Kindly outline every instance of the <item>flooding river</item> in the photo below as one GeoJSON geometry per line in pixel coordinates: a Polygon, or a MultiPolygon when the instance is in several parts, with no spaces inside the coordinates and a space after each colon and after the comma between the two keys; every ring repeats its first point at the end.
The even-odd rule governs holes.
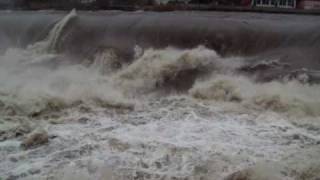
{"type": "Polygon", "coordinates": [[[314,180],[320,177],[320,84],[320,22],[318,16],[217,12],[124,12],[118,11],[78,12],[74,10],[68,13],[53,11],[26,12],[0,11],[0,179],[30,179],[129,180],[165,180],[217,180],[221,179],[236,180],[248,179],[257,180],[289,179],[294,180],[314,180]],[[35,131],[47,132],[48,142],[27,147],[21,145],[35,131]]]}

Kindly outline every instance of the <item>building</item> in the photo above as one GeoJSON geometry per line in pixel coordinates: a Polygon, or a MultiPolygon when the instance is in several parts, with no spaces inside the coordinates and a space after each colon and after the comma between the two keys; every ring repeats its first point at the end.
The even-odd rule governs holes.
{"type": "Polygon", "coordinates": [[[33,10],[42,9],[58,9],[67,10],[75,8],[78,9],[110,9],[133,10],[138,9],[146,7],[152,7],[156,6],[160,4],[167,4],[171,6],[177,6],[204,7],[202,8],[211,7],[215,7],[219,6],[224,7],[244,7],[247,9],[258,7],[256,8],[276,8],[297,9],[301,9],[312,10],[316,9],[320,10],[320,0],[0,0],[0,9],[35,9],[33,10]]]}
{"type": "Polygon", "coordinates": [[[16,1],[20,1],[20,6],[18,7],[22,7],[22,6],[27,9],[70,9],[74,8],[85,9],[85,8],[92,9],[95,7],[97,0],[14,0],[16,1]]]}
{"type": "Polygon", "coordinates": [[[298,5],[299,8],[302,9],[320,9],[320,0],[301,0],[298,5]]]}
{"type": "Polygon", "coordinates": [[[313,9],[320,9],[320,0],[252,0],[250,4],[254,7],[264,7],[283,8],[289,8],[306,9],[310,10],[313,9]]]}
{"type": "Polygon", "coordinates": [[[12,6],[13,5],[11,0],[0,0],[0,8],[3,9],[11,8],[12,6]]]}
{"type": "Polygon", "coordinates": [[[252,0],[252,6],[257,7],[265,7],[282,8],[296,8],[297,6],[297,0],[252,0]]]}
{"type": "Polygon", "coordinates": [[[124,6],[122,7],[128,6],[132,6],[132,7],[136,6],[139,7],[144,6],[151,5],[155,4],[156,1],[152,0],[109,0],[109,3],[110,7],[119,7],[124,6]]]}
{"type": "Polygon", "coordinates": [[[190,4],[204,4],[215,5],[232,6],[240,6],[242,2],[242,0],[188,0],[190,1],[186,0],[184,0],[190,4]]]}
{"type": "Polygon", "coordinates": [[[105,9],[118,8],[131,7],[148,5],[152,4],[153,0],[13,0],[16,1],[24,1],[25,3],[25,7],[28,9],[70,9],[74,8],[81,9],[105,9]]]}

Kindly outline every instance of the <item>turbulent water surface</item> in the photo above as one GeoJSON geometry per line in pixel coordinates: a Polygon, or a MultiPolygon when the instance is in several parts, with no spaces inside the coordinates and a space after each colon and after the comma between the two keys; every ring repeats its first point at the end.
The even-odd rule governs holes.
{"type": "Polygon", "coordinates": [[[103,11],[97,12],[69,12],[42,11],[38,12],[0,12],[0,179],[64,179],[109,180],[146,179],[217,180],[221,179],[238,180],[246,179],[259,180],[293,179],[302,180],[314,180],[320,177],[320,59],[320,24],[317,16],[275,15],[269,14],[201,12],[174,12],[168,13],[103,11]],[[47,132],[49,142],[25,146],[25,141],[33,132],[47,132]]]}

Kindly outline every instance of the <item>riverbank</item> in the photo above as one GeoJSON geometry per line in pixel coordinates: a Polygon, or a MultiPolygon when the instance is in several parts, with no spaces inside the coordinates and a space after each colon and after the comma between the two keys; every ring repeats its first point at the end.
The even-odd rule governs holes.
{"type": "MultiPolygon", "coordinates": [[[[144,7],[143,10],[154,11],[164,11],[162,12],[169,11],[181,11],[179,10],[188,11],[211,11],[232,12],[243,12],[264,13],[285,14],[292,14],[313,15],[320,15],[320,10],[316,9],[312,10],[300,9],[295,9],[275,8],[268,8],[254,7],[250,7],[222,6],[201,5],[184,5],[176,6],[164,5],[162,6],[156,6],[144,7]]],[[[113,9],[125,10],[129,9],[130,10],[139,10],[137,9],[131,9],[127,7],[126,8],[122,8],[118,7],[113,9]]]]}
{"type": "Polygon", "coordinates": [[[0,7],[0,10],[23,10],[27,11],[40,10],[62,10],[69,11],[73,9],[91,11],[110,10],[133,11],[137,11],[141,10],[146,11],[165,12],[172,11],[209,11],[232,12],[243,12],[262,13],[285,14],[290,14],[313,15],[320,15],[320,9],[298,9],[278,8],[274,8],[270,7],[266,8],[260,7],[233,6],[221,6],[202,4],[198,5],[194,4],[188,5],[172,5],[168,5],[146,6],[114,6],[106,7],[108,6],[101,7],[94,5],[80,6],[82,5],[74,6],[49,6],[19,7],[14,8],[12,7],[0,7]]]}

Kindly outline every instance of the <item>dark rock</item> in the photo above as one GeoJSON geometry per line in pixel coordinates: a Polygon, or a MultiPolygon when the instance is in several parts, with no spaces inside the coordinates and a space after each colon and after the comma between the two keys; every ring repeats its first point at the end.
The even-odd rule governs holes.
{"type": "Polygon", "coordinates": [[[17,115],[17,114],[16,110],[12,107],[8,107],[5,109],[5,113],[9,116],[13,116],[17,115]]]}
{"type": "Polygon", "coordinates": [[[291,137],[294,137],[292,138],[296,140],[300,139],[300,138],[299,134],[295,134],[291,137]]]}
{"type": "Polygon", "coordinates": [[[92,109],[89,107],[84,106],[80,106],[80,112],[84,113],[88,113],[92,112],[92,109]]]}
{"type": "Polygon", "coordinates": [[[1,100],[0,103],[0,108],[1,110],[4,106],[5,108],[5,105],[1,100]]]}
{"type": "Polygon", "coordinates": [[[49,139],[54,139],[58,137],[57,135],[49,135],[49,139]]]}
{"type": "Polygon", "coordinates": [[[279,168],[281,168],[276,165],[266,166],[268,165],[256,165],[256,166],[241,170],[231,174],[232,175],[227,176],[224,180],[279,180],[283,179],[283,174],[281,174],[280,169],[276,169],[279,168]]]}
{"type": "Polygon", "coordinates": [[[128,143],[122,142],[119,140],[114,138],[109,140],[109,144],[112,148],[122,152],[125,151],[130,148],[130,145],[128,143]]]}
{"type": "Polygon", "coordinates": [[[39,169],[31,169],[27,172],[29,172],[29,174],[33,175],[38,174],[42,171],[39,169]]]}
{"type": "Polygon", "coordinates": [[[83,117],[79,119],[78,118],[78,122],[82,124],[86,124],[91,120],[89,118],[83,117]]]}
{"type": "Polygon", "coordinates": [[[35,130],[26,137],[23,141],[21,145],[23,148],[27,149],[31,148],[48,143],[49,142],[49,138],[48,133],[44,130],[35,130]]]}
{"type": "Polygon", "coordinates": [[[253,180],[251,179],[252,173],[250,170],[244,170],[242,171],[238,171],[232,174],[225,178],[225,180],[253,180]]]}
{"type": "Polygon", "coordinates": [[[22,179],[28,176],[27,175],[26,173],[22,173],[20,174],[11,175],[5,180],[13,180],[22,179]]]}
{"type": "Polygon", "coordinates": [[[18,158],[16,157],[11,157],[8,159],[12,162],[18,162],[18,158]]]}

